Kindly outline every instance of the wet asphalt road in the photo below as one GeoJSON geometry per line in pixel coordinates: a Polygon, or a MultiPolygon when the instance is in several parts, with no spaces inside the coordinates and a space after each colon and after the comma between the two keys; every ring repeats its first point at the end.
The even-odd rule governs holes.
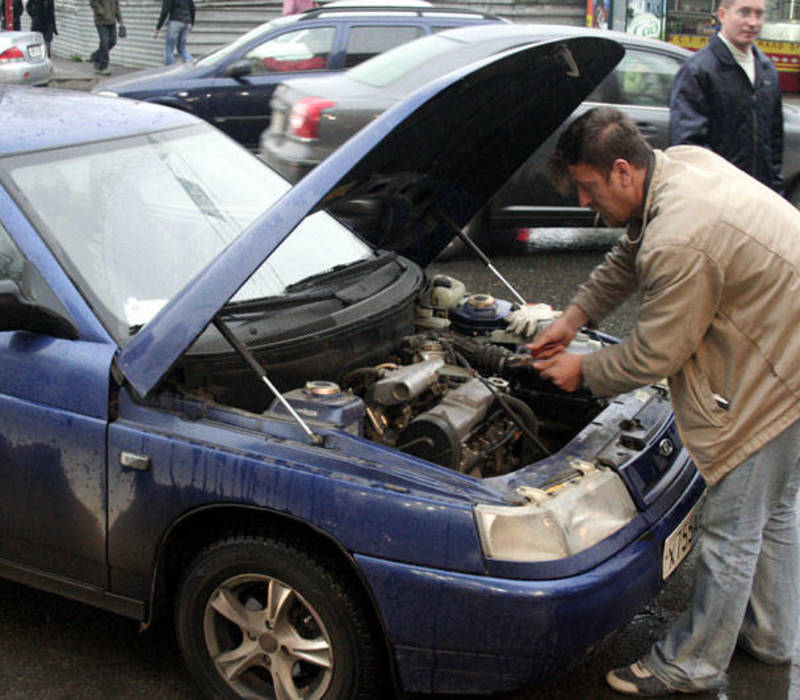
{"type": "MultiPolygon", "coordinates": [[[[201,696],[181,662],[169,625],[139,634],[135,622],[76,603],[9,583],[0,581],[0,693],[5,700],[40,698],[47,700],[129,698],[187,699],[201,696]]],[[[631,662],[642,655],[684,604],[691,584],[691,559],[673,575],[656,601],[641,613],[593,658],[561,679],[539,687],[504,696],[504,700],[612,699],[621,697],[606,689],[602,678],[608,668],[631,662]]],[[[602,250],[547,250],[496,257],[496,265],[530,302],[546,301],[563,308],[575,287],[602,256],[602,250]]],[[[800,697],[800,665],[772,669],[737,651],[732,662],[727,690],[700,696],[725,700],[795,700],[800,697]]],[[[434,271],[453,275],[464,281],[470,291],[489,292],[508,299],[500,284],[489,279],[487,269],[470,258],[458,257],[435,265],[434,271]]],[[[628,331],[635,303],[629,303],[607,320],[602,329],[620,336],[628,331]]]]}

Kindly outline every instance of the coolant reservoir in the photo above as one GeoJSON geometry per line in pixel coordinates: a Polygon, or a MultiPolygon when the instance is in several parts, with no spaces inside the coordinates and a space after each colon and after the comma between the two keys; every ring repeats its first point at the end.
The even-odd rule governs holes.
{"type": "Polygon", "coordinates": [[[464,297],[466,293],[465,285],[460,281],[446,275],[437,275],[432,279],[430,294],[430,300],[433,307],[440,309],[449,309],[464,297]]]}
{"type": "Polygon", "coordinates": [[[566,352],[577,354],[588,354],[599,350],[603,348],[603,344],[599,341],[590,337],[589,335],[579,332],[575,336],[570,344],[566,348],[566,352]]]}
{"type": "MultiPolygon", "coordinates": [[[[359,397],[343,392],[336,383],[327,381],[310,381],[302,388],[293,390],[282,395],[299,415],[310,420],[324,422],[355,435],[361,436],[363,432],[363,420],[365,413],[364,403],[359,397]]],[[[269,412],[281,415],[289,415],[284,406],[276,399],[270,407],[269,412]]]]}

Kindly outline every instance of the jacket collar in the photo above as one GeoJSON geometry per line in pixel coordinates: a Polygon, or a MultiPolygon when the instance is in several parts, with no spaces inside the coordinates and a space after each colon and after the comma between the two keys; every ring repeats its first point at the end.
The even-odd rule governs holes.
{"type": "MultiPolygon", "coordinates": [[[[729,66],[739,66],[729,49],[720,37],[718,32],[711,37],[708,45],[710,50],[719,61],[729,66]]],[[[752,47],[756,72],[756,86],[760,85],[764,71],[768,64],[772,63],[754,42],[752,47]]]]}
{"type": "Polygon", "coordinates": [[[656,150],[651,153],[645,170],[647,170],[643,187],[644,193],[644,197],[643,214],[641,219],[634,219],[629,222],[626,232],[626,236],[631,243],[639,243],[643,235],[649,216],[649,212],[652,202],[652,184],[656,170],[660,171],[660,167],[661,163],[660,159],[661,151],[656,150]]]}

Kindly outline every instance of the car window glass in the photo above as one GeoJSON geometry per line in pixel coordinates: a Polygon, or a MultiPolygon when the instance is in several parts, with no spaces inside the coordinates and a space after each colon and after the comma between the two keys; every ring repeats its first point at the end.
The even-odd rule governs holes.
{"type": "Polygon", "coordinates": [[[670,90],[676,74],[680,66],[680,61],[676,58],[657,53],[628,48],[624,57],[617,67],[589,97],[589,100],[628,105],[661,107],[668,108],[670,90]]]}
{"type": "Polygon", "coordinates": [[[25,259],[22,253],[17,247],[4,227],[0,223],[0,279],[7,280],[12,280],[18,283],[22,281],[23,273],[25,266],[25,259]]]}
{"type": "Polygon", "coordinates": [[[435,59],[453,48],[454,42],[439,35],[433,35],[398,46],[367,61],[349,70],[346,75],[352,79],[374,87],[382,87],[392,84],[418,67],[435,59]]]}
{"type": "Polygon", "coordinates": [[[264,34],[269,33],[288,23],[296,22],[295,16],[287,16],[278,18],[254,28],[239,37],[232,42],[223,46],[200,58],[195,62],[199,66],[212,66],[224,61],[227,57],[238,53],[240,49],[252,42],[256,38],[264,34]]]}
{"type": "Polygon", "coordinates": [[[350,28],[346,49],[345,64],[346,69],[352,67],[375,55],[380,54],[394,47],[425,35],[424,30],[418,26],[355,26],[350,28]]]}
{"type": "Polygon", "coordinates": [[[277,73],[293,71],[305,71],[322,70],[327,68],[335,33],[335,27],[312,27],[284,33],[257,46],[244,56],[252,65],[252,74],[277,73]]]}
{"type": "MultiPolygon", "coordinates": [[[[16,198],[113,335],[123,343],[134,327],[145,323],[171,298],[223,251],[235,238],[290,188],[287,182],[214,129],[206,125],[7,159],[8,177],[16,198]],[[235,163],[235,167],[220,167],[220,163],[235,163]]],[[[306,218],[234,296],[235,302],[280,295],[294,282],[372,256],[370,248],[330,216],[321,212],[306,218]]]]}

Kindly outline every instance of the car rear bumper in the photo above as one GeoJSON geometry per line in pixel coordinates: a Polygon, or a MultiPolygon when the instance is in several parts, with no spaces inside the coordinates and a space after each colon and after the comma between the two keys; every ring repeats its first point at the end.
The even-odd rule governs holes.
{"type": "Polygon", "coordinates": [[[0,83],[7,84],[34,85],[44,84],[50,79],[52,72],[52,62],[48,59],[34,64],[22,62],[18,63],[7,63],[0,65],[0,83]]]}
{"type": "Polygon", "coordinates": [[[437,570],[360,556],[355,556],[375,596],[395,658],[400,686],[407,692],[501,692],[523,688],[560,672],[581,661],[613,632],[623,626],[657,594],[663,583],[661,571],[663,543],[702,496],[706,484],[697,473],[682,494],[657,521],[635,541],[592,570],[566,578],[541,581],[494,578],[437,570]]]}
{"type": "MultiPolygon", "coordinates": [[[[283,152],[279,152],[271,146],[267,131],[260,141],[259,152],[260,158],[291,183],[297,183],[317,165],[319,161],[301,157],[294,157],[283,152]]],[[[282,151],[292,148],[305,148],[304,144],[296,144],[284,140],[282,151]]]]}

